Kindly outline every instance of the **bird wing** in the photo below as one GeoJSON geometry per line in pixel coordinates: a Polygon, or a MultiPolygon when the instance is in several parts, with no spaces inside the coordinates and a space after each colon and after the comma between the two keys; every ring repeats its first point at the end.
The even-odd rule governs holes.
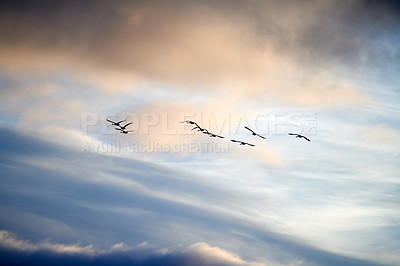
{"type": "Polygon", "coordinates": [[[122,120],[116,123],[118,124],[123,122],[127,120],[125,119],[126,120],[122,120]]]}
{"type": "Polygon", "coordinates": [[[131,123],[127,123],[127,124],[123,126],[126,127],[134,122],[129,122],[131,123]]]}
{"type": "Polygon", "coordinates": [[[287,134],[290,135],[297,135],[299,134],[289,133],[287,134]]]}
{"type": "Polygon", "coordinates": [[[307,141],[311,142],[311,140],[304,136],[302,137],[305,138],[307,141]]]}
{"type": "Polygon", "coordinates": [[[198,128],[202,128],[195,122],[191,121],[190,120],[191,124],[195,124],[198,128]]]}
{"type": "Polygon", "coordinates": [[[111,123],[115,123],[115,122],[108,119],[106,119],[107,121],[111,123]]]}
{"type": "Polygon", "coordinates": [[[191,129],[193,132],[193,130],[198,128],[201,129],[197,126],[191,129]]]}
{"type": "Polygon", "coordinates": [[[244,126],[245,128],[255,134],[255,132],[246,126],[244,126]]]}
{"type": "Polygon", "coordinates": [[[245,142],[242,141],[241,144],[244,145],[254,146],[255,145],[245,142]]]}
{"type": "Polygon", "coordinates": [[[123,129],[121,128],[115,128],[116,130],[123,131],[123,129]]]}
{"type": "Polygon", "coordinates": [[[258,134],[255,134],[261,138],[266,139],[265,137],[258,134]]]}
{"type": "Polygon", "coordinates": [[[225,138],[223,136],[217,135],[216,136],[220,138],[225,138]]]}
{"type": "Polygon", "coordinates": [[[242,141],[233,140],[231,139],[232,142],[240,142],[242,141]]]}
{"type": "Polygon", "coordinates": [[[203,130],[203,134],[205,130],[205,134],[212,134],[206,129],[201,129],[203,130]]]}

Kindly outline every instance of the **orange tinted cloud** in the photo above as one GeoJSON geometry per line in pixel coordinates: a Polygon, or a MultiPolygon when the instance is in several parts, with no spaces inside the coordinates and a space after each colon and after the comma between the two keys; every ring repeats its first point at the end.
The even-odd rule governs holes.
{"type": "Polygon", "coordinates": [[[360,43],[348,37],[353,35],[343,29],[339,20],[335,27],[325,19],[324,14],[334,12],[348,13],[353,6],[342,1],[307,1],[303,2],[255,1],[251,4],[232,1],[217,3],[212,1],[190,2],[183,1],[109,2],[87,2],[80,4],[60,1],[57,5],[51,2],[40,7],[29,4],[19,10],[8,8],[3,14],[0,25],[0,67],[11,71],[22,70],[36,72],[62,70],[81,80],[93,83],[108,93],[118,93],[132,89],[139,81],[148,81],[163,84],[176,84],[175,88],[184,91],[197,91],[200,87],[209,95],[219,92],[219,97],[228,98],[235,101],[269,99],[300,105],[319,105],[343,103],[360,103],[365,98],[357,87],[351,86],[333,74],[328,79],[334,79],[333,84],[325,80],[322,73],[334,73],[331,61],[340,54],[344,46],[351,52],[359,51],[353,47],[360,43]],[[330,35],[329,41],[313,35],[313,31],[330,35]]]}

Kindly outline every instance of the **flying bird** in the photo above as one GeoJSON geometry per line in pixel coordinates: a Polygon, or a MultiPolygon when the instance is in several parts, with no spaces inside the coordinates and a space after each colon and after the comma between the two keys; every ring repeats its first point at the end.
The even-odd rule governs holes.
{"type": "Polygon", "coordinates": [[[242,141],[234,140],[231,139],[232,143],[233,142],[239,143],[239,145],[243,145],[256,146],[253,144],[247,143],[242,141]]]}
{"type": "Polygon", "coordinates": [[[191,129],[193,130],[198,129],[198,131],[199,131],[205,134],[209,134],[209,131],[206,129],[202,128],[196,124],[197,126],[191,129]]]}
{"type": "Polygon", "coordinates": [[[105,119],[109,122],[113,124],[112,125],[116,126],[120,126],[120,123],[124,122],[125,121],[126,121],[126,119],[124,120],[118,121],[120,122],[115,122],[108,119],[105,119]]]}
{"type": "MultiPolygon", "coordinates": [[[[190,120],[186,120],[184,121],[179,122],[181,123],[185,123],[195,125],[197,125],[193,128],[191,129],[193,130],[197,128],[199,132],[200,131],[203,132],[203,134],[205,129],[201,128],[196,122],[190,120]]],[[[208,132],[207,129],[206,131],[208,132]]]]}
{"type": "Polygon", "coordinates": [[[244,126],[245,128],[251,132],[253,136],[259,136],[261,138],[266,139],[266,138],[256,133],[252,130],[246,126],[244,126]]]}
{"type": "Polygon", "coordinates": [[[184,121],[179,122],[181,123],[194,124],[198,126],[196,122],[190,120],[186,120],[184,121]]]}
{"type": "Polygon", "coordinates": [[[295,138],[303,138],[310,142],[311,140],[304,136],[299,134],[289,133],[287,134],[289,135],[293,135],[297,137],[295,138]]]}
{"type": "Polygon", "coordinates": [[[120,133],[124,134],[128,134],[130,132],[134,132],[134,130],[130,130],[116,129],[120,131],[120,133]]]}
{"type": "Polygon", "coordinates": [[[127,126],[128,126],[133,123],[131,122],[129,123],[128,123],[123,126],[119,125],[120,128],[119,129],[117,128],[115,129],[121,130],[125,130],[127,126]]]}
{"type": "Polygon", "coordinates": [[[210,133],[207,134],[211,137],[213,137],[224,138],[224,137],[216,134],[210,133]]]}

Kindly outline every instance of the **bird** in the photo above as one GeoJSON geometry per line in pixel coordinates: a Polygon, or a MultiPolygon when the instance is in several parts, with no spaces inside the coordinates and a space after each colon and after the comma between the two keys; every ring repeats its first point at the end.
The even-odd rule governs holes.
{"type": "Polygon", "coordinates": [[[234,140],[231,139],[232,143],[233,142],[239,143],[239,145],[243,145],[256,146],[253,144],[247,143],[242,141],[234,140]]]}
{"type": "Polygon", "coordinates": [[[189,120],[184,120],[186,121],[181,121],[180,123],[194,124],[198,125],[197,124],[197,123],[193,121],[189,120]]]}
{"type": "Polygon", "coordinates": [[[196,125],[196,127],[192,128],[192,130],[197,129],[199,129],[197,130],[205,134],[209,134],[209,131],[206,129],[202,128],[195,123],[196,125]]]}
{"type": "Polygon", "coordinates": [[[289,133],[287,134],[289,135],[293,135],[297,137],[295,138],[303,138],[310,142],[311,140],[304,136],[299,134],[289,133]]]}
{"type": "Polygon", "coordinates": [[[247,130],[251,131],[253,136],[259,136],[261,138],[266,139],[266,138],[256,133],[252,130],[246,126],[244,126],[247,130]]]}
{"type": "Polygon", "coordinates": [[[119,129],[117,128],[115,129],[121,130],[125,130],[127,126],[128,126],[133,123],[131,122],[129,123],[128,123],[123,126],[119,125],[120,128],[119,129]]]}
{"type": "Polygon", "coordinates": [[[124,134],[128,134],[130,132],[134,132],[134,130],[128,130],[120,129],[116,129],[120,131],[120,133],[124,134]]]}
{"type": "Polygon", "coordinates": [[[213,137],[224,138],[224,137],[216,134],[210,133],[207,134],[211,137],[213,137]]]}
{"type": "Polygon", "coordinates": [[[195,125],[197,126],[192,129],[193,130],[197,128],[198,128],[200,132],[201,131],[204,130],[195,122],[190,120],[186,120],[184,121],[179,122],[181,123],[185,123],[195,125]]]}
{"type": "Polygon", "coordinates": [[[120,122],[115,122],[108,119],[105,119],[109,122],[113,124],[112,125],[116,126],[120,126],[120,123],[124,122],[125,121],[126,121],[126,119],[124,120],[118,121],[120,122]]]}

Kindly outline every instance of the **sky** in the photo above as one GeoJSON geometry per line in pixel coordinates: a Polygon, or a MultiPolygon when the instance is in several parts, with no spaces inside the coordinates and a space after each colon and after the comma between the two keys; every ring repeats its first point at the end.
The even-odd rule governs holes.
{"type": "Polygon", "coordinates": [[[400,265],[400,5],[398,1],[357,0],[183,1],[179,0],[153,1],[53,1],[49,0],[27,1],[0,1],[0,261],[13,265],[350,265],[400,265]],[[184,120],[190,120],[225,138],[214,138],[192,129],[184,120]],[[131,122],[129,134],[120,134],[107,120],[131,122]],[[287,133],[303,134],[312,141],[296,138],[287,133]],[[253,137],[245,125],[266,138],[253,137]],[[232,139],[252,143],[255,147],[231,142],[232,139]]]}

